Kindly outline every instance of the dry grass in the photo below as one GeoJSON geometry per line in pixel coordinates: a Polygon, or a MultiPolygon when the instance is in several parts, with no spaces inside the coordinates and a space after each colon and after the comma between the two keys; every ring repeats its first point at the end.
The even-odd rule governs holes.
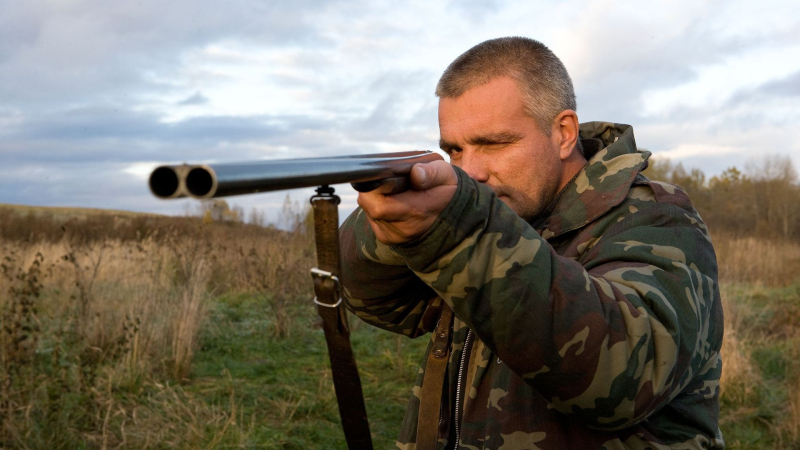
{"type": "Polygon", "coordinates": [[[789,241],[769,240],[725,234],[715,235],[713,240],[719,263],[719,277],[722,282],[733,283],[750,283],[762,286],[786,286],[796,282],[800,273],[800,245],[789,241]]]}
{"type": "MultiPolygon", "coordinates": [[[[142,224],[87,217],[86,229],[73,229],[58,236],[59,224],[28,219],[1,230],[2,275],[0,279],[0,382],[0,448],[50,447],[133,448],[165,447],[206,448],[247,445],[249,434],[258,427],[253,417],[245,417],[231,380],[193,380],[192,369],[201,331],[210,327],[207,321],[211,297],[235,298],[246,293],[249,308],[263,308],[263,326],[274,341],[305,333],[309,319],[298,319],[291,303],[299,297],[311,298],[308,268],[313,265],[313,247],[301,226],[293,233],[234,224],[201,225],[188,219],[174,228],[171,219],[143,234],[136,231],[142,224]],[[184,389],[187,381],[213,384],[214,391],[229,385],[223,399],[211,401],[184,389]]],[[[722,423],[730,448],[799,448],[800,432],[800,299],[796,288],[800,271],[800,245],[721,234],[713,236],[718,255],[726,332],[722,350],[724,360],[720,396],[723,407],[722,423]]],[[[291,391],[266,401],[277,422],[310,420],[309,411],[335,409],[328,371],[320,371],[318,392],[291,391]]],[[[388,372],[400,376],[409,363],[402,349],[406,342],[398,337],[374,357],[388,372]]],[[[377,375],[364,372],[367,382],[377,375]]]]}
{"type": "Polygon", "coordinates": [[[205,313],[205,285],[208,278],[208,266],[204,259],[199,259],[192,266],[181,294],[181,301],[177,313],[172,316],[170,323],[172,350],[172,371],[175,378],[181,380],[185,378],[189,372],[197,336],[205,313]]]}
{"type": "Polygon", "coordinates": [[[236,422],[236,402],[232,396],[227,405],[210,405],[161,380],[186,381],[190,376],[192,362],[211,296],[227,292],[257,292],[287,322],[276,326],[275,337],[288,337],[291,323],[284,306],[308,288],[306,268],[313,253],[303,233],[288,234],[274,230],[212,225],[202,227],[163,228],[142,239],[115,238],[89,239],[85,233],[66,234],[59,239],[0,239],[0,254],[5,256],[0,284],[0,363],[0,448],[86,445],[102,448],[121,446],[144,447],[216,447],[224,437],[227,442],[245,433],[236,422]],[[75,417],[64,416],[60,410],[69,410],[75,417]]]}
{"type": "Polygon", "coordinates": [[[714,240],[719,262],[722,300],[725,313],[725,335],[723,343],[723,369],[720,390],[720,398],[723,406],[721,424],[730,448],[761,448],[796,449],[800,444],[800,294],[796,287],[800,281],[800,244],[738,237],[731,235],[718,235],[714,240]]]}
{"type": "Polygon", "coordinates": [[[97,410],[96,422],[99,429],[84,433],[83,437],[90,447],[99,448],[215,448],[219,442],[226,438],[234,442],[239,441],[245,434],[241,426],[243,421],[238,416],[239,407],[231,390],[226,405],[208,404],[194,395],[187,393],[181,386],[155,382],[146,384],[147,398],[143,399],[120,398],[111,391],[115,389],[113,375],[99,382],[96,400],[100,406],[97,410]]]}
{"type": "Polygon", "coordinates": [[[723,308],[725,315],[725,333],[721,352],[723,356],[723,366],[720,387],[720,396],[729,399],[733,404],[746,405],[751,402],[756,394],[756,388],[761,382],[761,375],[750,357],[750,351],[748,339],[740,335],[746,328],[743,317],[739,312],[737,303],[731,299],[734,293],[723,285],[722,293],[723,308]]]}

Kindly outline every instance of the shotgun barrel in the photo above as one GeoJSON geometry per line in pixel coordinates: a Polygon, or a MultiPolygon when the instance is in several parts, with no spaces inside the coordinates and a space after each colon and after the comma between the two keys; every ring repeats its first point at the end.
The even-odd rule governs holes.
{"type": "Polygon", "coordinates": [[[363,192],[369,191],[387,182],[392,183],[395,193],[408,188],[408,175],[413,165],[444,159],[433,151],[409,151],[404,152],[295,159],[267,160],[237,163],[165,165],[155,169],[149,179],[149,186],[155,196],[165,199],[189,196],[202,199],[343,183],[351,183],[356,190],[363,192]]]}

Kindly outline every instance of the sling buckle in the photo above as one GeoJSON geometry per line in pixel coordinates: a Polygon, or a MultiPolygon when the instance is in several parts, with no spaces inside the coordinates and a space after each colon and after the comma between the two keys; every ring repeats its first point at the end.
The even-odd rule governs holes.
{"type": "Polygon", "coordinates": [[[335,290],[335,298],[339,298],[334,304],[324,303],[319,301],[317,296],[314,297],[314,303],[320,306],[331,308],[335,308],[339,306],[342,302],[341,290],[341,286],[339,278],[330,272],[326,271],[316,268],[312,268],[310,271],[312,276],[315,280],[319,278],[325,279],[329,279],[333,281],[335,290]]]}

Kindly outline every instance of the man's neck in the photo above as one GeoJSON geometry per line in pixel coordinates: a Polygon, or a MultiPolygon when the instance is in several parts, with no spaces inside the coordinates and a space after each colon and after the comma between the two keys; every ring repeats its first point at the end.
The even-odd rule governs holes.
{"type": "Polygon", "coordinates": [[[559,186],[559,192],[571,181],[575,178],[575,177],[585,165],[587,161],[579,151],[576,148],[572,153],[570,157],[562,162],[562,171],[561,182],[559,186]]]}

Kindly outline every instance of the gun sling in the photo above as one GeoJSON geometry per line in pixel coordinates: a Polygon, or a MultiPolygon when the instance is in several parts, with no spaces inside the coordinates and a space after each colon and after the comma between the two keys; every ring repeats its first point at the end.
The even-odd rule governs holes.
{"type": "Polygon", "coordinates": [[[439,441],[439,431],[442,402],[442,389],[444,389],[444,376],[447,371],[447,364],[450,359],[450,330],[453,319],[453,310],[442,300],[442,314],[433,333],[433,344],[428,355],[428,361],[425,365],[425,374],[422,379],[422,390],[419,396],[419,415],[417,419],[417,450],[436,450],[436,446],[439,441]]]}
{"type": "Polygon", "coordinates": [[[338,221],[338,211],[339,197],[333,194],[334,190],[327,186],[322,186],[311,200],[314,213],[314,222],[318,267],[311,270],[314,280],[315,300],[322,323],[328,349],[334,386],[344,433],[349,450],[369,450],[373,449],[360,380],[350,341],[350,331],[345,310],[341,303],[341,287],[337,276],[340,272],[338,221]]]}
{"type": "Polygon", "coordinates": [[[450,352],[450,340],[453,312],[446,303],[442,300],[442,312],[433,336],[433,343],[428,356],[423,379],[423,383],[420,395],[420,404],[418,416],[416,443],[416,450],[436,450],[439,436],[441,401],[450,352]]]}

